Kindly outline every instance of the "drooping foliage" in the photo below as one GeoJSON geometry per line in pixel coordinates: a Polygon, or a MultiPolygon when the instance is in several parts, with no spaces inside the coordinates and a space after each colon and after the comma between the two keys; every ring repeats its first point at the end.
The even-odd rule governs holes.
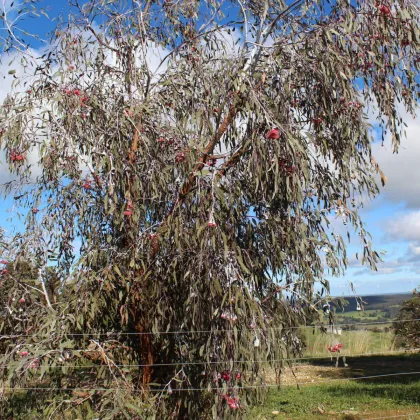
{"type": "Polygon", "coordinates": [[[397,345],[407,348],[414,349],[418,349],[420,346],[420,290],[417,289],[413,291],[413,295],[411,299],[406,301],[402,304],[401,308],[394,324],[394,328],[397,345]]]}
{"type": "Polygon", "coordinates": [[[31,261],[37,273],[32,293],[43,305],[27,305],[25,323],[15,318],[15,309],[4,313],[6,326],[14,323],[15,333],[3,337],[2,375],[8,397],[2,403],[3,415],[10,415],[25,388],[47,388],[28,392],[25,416],[85,418],[244,418],[247,404],[264,395],[264,372],[270,367],[278,370],[297,344],[293,328],[314,316],[328,294],[328,275],[341,275],[347,263],[346,242],[330,225],[334,216],[360,235],[362,247],[361,260],[374,268],[378,258],[358,213],[363,197],[377,195],[376,177],[386,181],[371,153],[372,132],[366,111],[376,105],[379,131],[390,134],[396,151],[404,128],[399,112],[404,108],[412,113],[419,96],[418,73],[420,62],[418,8],[415,2],[335,1],[331,2],[233,1],[228,2],[91,0],[71,2],[71,13],[62,18],[47,47],[37,56],[11,28],[7,50],[20,49],[20,69],[10,67],[16,81],[1,110],[1,144],[14,179],[3,188],[27,213],[24,230],[4,247],[4,257],[11,261],[31,261]],[[61,286],[51,293],[45,273],[53,261],[61,286]]]}

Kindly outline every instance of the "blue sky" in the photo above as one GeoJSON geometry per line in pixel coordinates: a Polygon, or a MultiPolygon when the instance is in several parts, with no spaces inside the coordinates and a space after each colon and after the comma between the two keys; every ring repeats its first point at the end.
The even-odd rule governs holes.
{"type": "Polygon", "coordinates": [[[375,293],[395,293],[411,291],[420,284],[420,175],[418,168],[420,160],[420,119],[404,114],[407,125],[407,137],[403,141],[398,154],[393,154],[390,139],[386,141],[383,148],[380,143],[373,144],[373,155],[388,178],[388,182],[377,199],[365,204],[365,208],[361,210],[362,217],[373,237],[373,244],[377,250],[382,250],[386,252],[383,258],[383,263],[378,264],[378,272],[373,272],[362,266],[354,257],[355,253],[361,250],[356,238],[348,250],[350,265],[344,277],[339,279],[331,279],[332,290],[334,294],[348,294],[349,289],[348,284],[352,281],[358,294],[375,293]]]}
{"type": "MultiPolygon", "coordinates": [[[[378,272],[372,272],[355,260],[355,253],[362,251],[357,234],[349,245],[348,254],[350,262],[348,270],[342,278],[330,278],[332,295],[350,295],[350,281],[354,285],[358,294],[397,293],[411,291],[420,284],[420,144],[420,121],[406,114],[407,138],[403,140],[399,154],[393,154],[390,139],[385,142],[385,148],[378,143],[373,144],[373,155],[388,178],[388,183],[381,191],[380,197],[374,201],[367,203],[361,213],[366,224],[373,237],[373,244],[376,249],[385,251],[384,262],[378,265],[378,272]]],[[[41,17],[36,19],[28,19],[25,23],[25,29],[33,33],[43,34],[55,26],[45,18],[41,17]]],[[[10,230],[13,226],[7,219],[12,215],[16,215],[16,211],[11,213],[9,211],[13,205],[13,199],[0,200],[0,226],[10,230]]],[[[66,13],[67,0],[44,0],[40,3],[48,9],[50,17],[56,16],[61,12],[66,13]]],[[[0,99],[4,98],[11,78],[7,76],[0,88],[0,99]]],[[[0,184],[8,178],[6,166],[0,164],[0,184]]],[[[3,61],[0,76],[7,74],[7,60],[3,61]]],[[[13,225],[21,227],[15,216],[13,225]]],[[[42,48],[42,43],[36,43],[35,48],[42,48]]],[[[343,227],[339,227],[337,222],[336,229],[344,232],[343,227]]]]}

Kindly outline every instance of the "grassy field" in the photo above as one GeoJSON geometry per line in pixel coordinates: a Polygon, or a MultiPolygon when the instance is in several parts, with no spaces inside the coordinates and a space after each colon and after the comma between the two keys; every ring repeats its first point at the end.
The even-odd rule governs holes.
{"type": "MultiPolygon", "coordinates": [[[[328,346],[330,346],[336,341],[340,342],[344,346],[341,352],[344,355],[358,355],[368,353],[384,353],[397,350],[395,346],[394,337],[392,330],[392,320],[403,301],[411,296],[403,293],[402,295],[380,295],[363,297],[364,305],[364,310],[356,311],[356,302],[354,298],[346,298],[348,304],[344,307],[344,311],[333,305],[334,317],[334,325],[343,326],[343,330],[341,335],[334,335],[330,333],[322,334],[319,328],[315,329],[309,327],[300,329],[306,346],[304,353],[304,357],[318,357],[328,355],[328,346]]],[[[329,316],[325,316],[320,320],[326,325],[330,324],[329,316]]]]}
{"type": "Polygon", "coordinates": [[[357,322],[374,322],[382,319],[388,316],[387,312],[380,310],[366,309],[362,311],[356,311],[342,312],[344,313],[338,312],[336,314],[336,323],[340,323],[344,316],[352,319],[357,322]]]}
{"type": "Polygon", "coordinates": [[[420,370],[420,354],[410,355],[376,356],[352,358],[348,359],[349,368],[332,368],[329,361],[313,361],[310,365],[298,367],[296,372],[292,375],[285,371],[285,386],[271,390],[267,401],[261,406],[254,407],[251,411],[249,418],[262,420],[273,419],[334,419],[353,420],[397,416],[402,419],[420,419],[420,375],[412,374],[420,370]],[[354,380],[363,376],[385,375],[399,372],[413,373],[405,376],[384,376],[377,378],[354,380]],[[309,384],[305,384],[304,377],[312,378],[309,384]],[[296,381],[301,384],[298,390],[297,385],[291,385],[296,381]]]}
{"type": "Polygon", "coordinates": [[[392,332],[376,332],[369,330],[343,331],[341,335],[333,335],[329,333],[323,334],[317,328],[314,332],[310,329],[305,329],[303,337],[307,347],[305,348],[304,357],[329,356],[328,347],[336,340],[342,344],[341,354],[346,355],[357,355],[369,353],[384,353],[395,350],[394,341],[394,336],[392,332]]]}

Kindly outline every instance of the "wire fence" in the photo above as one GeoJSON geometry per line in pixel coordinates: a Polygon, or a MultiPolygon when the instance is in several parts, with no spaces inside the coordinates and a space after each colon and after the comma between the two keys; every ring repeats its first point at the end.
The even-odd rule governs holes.
{"type": "MultiPolygon", "coordinates": [[[[99,347],[94,349],[69,349],[63,348],[46,350],[37,354],[35,350],[28,354],[20,362],[19,367],[14,364],[12,368],[19,371],[29,369],[43,373],[50,369],[95,369],[108,368],[115,372],[120,369],[124,369],[139,368],[179,367],[183,369],[189,366],[228,366],[233,371],[242,364],[273,364],[287,362],[301,362],[343,357],[358,357],[385,356],[395,354],[411,354],[419,352],[420,348],[401,349],[376,352],[364,352],[351,354],[344,350],[334,354],[330,353],[324,356],[289,357],[267,360],[231,360],[181,361],[170,363],[130,364],[118,364],[107,357],[108,364],[103,358],[100,364],[66,364],[65,360],[58,364],[55,358],[55,364],[31,365],[33,361],[45,356],[70,351],[73,355],[78,352],[100,352],[106,350],[99,347]]],[[[359,381],[370,381],[400,377],[410,377],[417,378],[420,373],[417,368],[415,371],[410,371],[351,377],[304,380],[296,379],[293,383],[287,384],[257,383],[259,384],[245,383],[242,377],[234,383],[225,382],[220,386],[219,378],[214,380],[207,385],[198,387],[181,385],[183,382],[171,381],[167,384],[157,384],[148,390],[153,393],[169,393],[217,392],[226,395],[244,390],[270,389],[288,386],[307,386],[359,381]],[[169,385],[176,382],[179,387],[169,385]]],[[[0,393],[11,392],[45,392],[84,393],[88,394],[116,392],[143,393],[144,389],[133,386],[126,382],[122,375],[120,383],[114,376],[116,385],[108,387],[85,387],[81,386],[69,387],[33,386],[22,387],[0,386],[0,393]]],[[[76,336],[91,337],[95,336],[110,337],[129,335],[189,334],[195,334],[225,332],[237,332],[239,329],[218,329],[205,331],[190,331],[182,330],[178,331],[134,332],[121,332],[117,331],[63,334],[63,338],[69,336],[76,336]]],[[[420,319],[411,319],[409,320],[375,321],[363,323],[299,326],[287,328],[279,327],[253,328],[241,328],[245,330],[250,330],[254,332],[276,330],[283,331],[301,329],[328,329],[330,333],[338,327],[379,325],[408,322],[418,322],[420,319]]],[[[408,418],[420,415],[420,411],[398,415],[375,417],[369,417],[365,420],[374,420],[408,418]]],[[[5,335],[0,336],[0,340],[9,338],[28,337],[52,336],[52,332],[43,334],[18,334],[10,336],[5,335]]],[[[3,364],[0,368],[5,369],[11,368],[11,364],[3,364]]],[[[19,346],[13,351],[19,356],[19,346]]],[[[91,343],[97,343],[92,338],[91,343]]],[[[59,339],[59,333],[55,335],[59,339]]]]}
{"type": "MultiPolygon", "coordinates": [[[[258,360],[235,360],[213,361],[202,361],[188,362],[182,361],[170,363],[146,364],[118,364],[112,363],[111,367],[120,368],[157,367],[184,366],[211,365],[247,364],[256,364],[289,362],[304,361],[319,360],[340,357],[355,357],[384,356],[392,354],[407,354],[420,352],[420,348],[412,348],[414,349],[384,351],[382,352],[373,352],[352,354],[340,353],[333,356],[332,354],[323,356],[313,356],[289,358],[258,360]]],[[[74,368],[87,369],[94,368],[109,367],[109,364],[74,365],[68,365],[64,364],[46,366],[48,365],[34,367],[34,369],[57,368],[74,368]]],[[[74,352],[97,352],[100,350],[71,350],[74,352]]],[[[36,358],[45,354],[44,352],[37,355],[31,354],[32,358],[36,358]]],[[[0,365],[0,368],[8,368],[10,365],[0,365]]],[[[64,349],[56,350],[56,352],[66,351],[64,349]]]]}
{"type": "MultiPolygon", "coordinates": [[[[125,386],[127,387],[99,387],[95,388],[81,387],[0,387],[0,391],[10,390],[17,391],[49,391],[72,392],[82,392],[93,391],[97,392],[114,391],[144,392],[144,389],[131,387],[125,386]]],[[[259,385],[223,386],[211,387],[213,386],[203,387],[177,388],[171,388],[170,392],[203,392],[220,391],[237,390],[271,388],[279,388],[281,384],[257,384],[259,385]]],[[[414,372],[404,372],[375,375],[364,376],[349,378],[336,378],[318,381],[314,382],[310,381],[298,382],[292,385],[310,385],[341,382],[344,381],[353,381],[368,380],[380,378],[387,378],[399,376],[411,376],[420,375],[420,371],[414,372]]],[[[151,388],[149,392],[168,392],[167,387],[151,388]]]]}
{"type": "MultiPolygon", "coordinates": [[[[161,331],[139,332],[110,331],[106,332],[73,333],[68,333],[62,334],[66,337],[112,336],[115,335],[154,335],[177,334],[206,334],[226,332],[251,331],[255,332],[274,331],[286,331],[300,329],[324,329],[344,327],[393,324],[411,322],[416,322],[420,321],[420,317],[415,319],[381,321],[374,321],[363,323],[351,323],[339,324],[317,325],[302,326],[288,327],[275,327],[255,328],[250,327],[248,328],[214,329],[210,330],[183,330],[161,331]]],[[[29,338],[29,337],[50,336],[56,334],[56,332],[46,331],[45,333],[27,334],[20,334],[4,335],[0,336],[0,340],[7,338],[9,339],[22,337],[29,338]]]]}

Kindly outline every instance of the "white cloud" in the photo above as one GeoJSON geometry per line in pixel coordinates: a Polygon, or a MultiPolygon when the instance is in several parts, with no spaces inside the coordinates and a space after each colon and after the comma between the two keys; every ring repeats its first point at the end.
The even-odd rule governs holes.
{"type": "Polygon", "coordinates": [[[418,210],[402,214],[400,213],[389,219],[384,223],[384,231],[387,239],[390,240],[420,241],[420,210],[418,210]]]}
{"type": "Polygon", "coordinates": [[[397,203],[404,202],[407,207],[412,208],[420,208],[420,172],[418,168],[420,160],[420,118],[414,119],[408,113],[403,113],[404,120],[408,126],[406,129],[407,138],[402,138],[399,153],[392,153],[392,148],[389,136],[383,148],[380,143],[373,144],[373,155],[388,178],[388,182],[382,191],[385,200],[397,203]]]}
{"type": "Polygon", "coordinates": [[[409,257],[409,261],[411,261],[420,260],[420,244],[418,243],[410,243],[407,252],[407,256],[409,257]]]}
{"type": "Polygon", "coordinates": [[[359,270],[354,273],[354,276],[367,275],[373,275],[375,276],[380,275],[384,275],[393,274],[394,273],[403,271],[403,268],[399,267],[386,267],[378,266],[378,267],[377,271],[371,270],[366,268],[366,269],[359,270]]]}

